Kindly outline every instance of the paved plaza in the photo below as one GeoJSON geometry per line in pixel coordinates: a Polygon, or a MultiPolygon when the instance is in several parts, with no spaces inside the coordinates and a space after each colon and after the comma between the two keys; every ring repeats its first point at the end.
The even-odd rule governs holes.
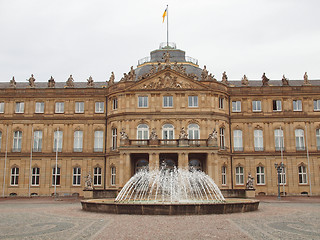
{"type": "Polygon", "coordinates": [[[238,239],[320,239],[320,197],[287,197],[278,201],[276,197],[263,197],[260,203],[259,210],[255,212],[220,215],[185,216],[150,216],[116,215],[86,212],[81,209],[80,199],[65,199],[57,201],[51,198],[41,198],[25,199],[14,198],[0,199],[0,239],[118,239],[238,239]]]}

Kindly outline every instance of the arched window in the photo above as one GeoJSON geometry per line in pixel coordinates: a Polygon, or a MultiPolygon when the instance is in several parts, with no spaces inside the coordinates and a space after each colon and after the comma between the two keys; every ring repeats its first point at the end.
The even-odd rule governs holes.
{"type": "Polygon", "coordinates": [[[22,136],[22,131],[16,131],[14,132],[13,143],[13,152],[21,152],[22,136]]]}
{"type": "MultiPolygon", "coordinates": [[[[149,138],[149,129],[148,125],[144,124],[140,124],[139,126],[138,124],[137,131],[137,139],[141,140],[145,140],[149,138]]],[[[139,142],[139,144],[147,144],[147,142],[146,141],[143,141],[139,142]]]]}
{"type": "MultiPolygon", "coordinates": [[[[165,124],[164,126],[163,124],[162,131],[162,138],[165,139],[174,139],[174,126],[171,124],[165,124]]],[[[164,143],[170,144],[171,142],[169,141],[167,142],[164,143]]]]}
{"type": "MultiPolygon", "coordinates": [[[[188,135],[189,139],[200,139],[200,130],[199,125],[195,124],[190,124],[188,127],[188,135]]],[[[193,144],[195,145],[199,144],[199,141],[190,141],[189,144],[193,144]]]]}
{"type": "Polygon", "coordinates": [[[236,180],[236,185],[243,185],[244,183],[244,168],[240,166],[239,166],[235,168],[236,180]]]}
{"type": "Polygon", "coordinates": [[[296,129],[295,132],[296,146],[296,150],[305,150],[304,135],[304,130],[302,129],[296,129]]]}
{"type": "Polygon", "coordinates": [[[275,144],[275,149],[276,151],[280,151],[282,149],[283,151],[284,147],[284,144],[283,131],[280,127],[280,129],[276,129],[274,130],[275,144]]]}
{"type": "Polygon", "coordinates": [[[142,159],[141,159],[137,161],[135,165],[135,171],[136,173],[142,170],[148,169],[149,165],[149,164],[148,160],[142,159]]]}
{"type": "Polygon", "coordinates": [[[99,167],[95,167],[93,173],[93,185],[97,186],[101,186],[102,184],[102,169],[99,167]]]}

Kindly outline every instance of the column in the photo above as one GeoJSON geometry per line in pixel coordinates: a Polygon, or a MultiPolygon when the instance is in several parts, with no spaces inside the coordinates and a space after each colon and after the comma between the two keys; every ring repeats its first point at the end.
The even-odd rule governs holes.
{"type": "Polygon", "coordinates": [[[149,153],[149,170],[159,169],[159,153],[149,153]]]}
{"type": "Polygon", "coordinates": [[[187,169],[188,167],[188,154],[184,152],[180,153],[178,155],[178,168],[182,168],[187,169]]]}

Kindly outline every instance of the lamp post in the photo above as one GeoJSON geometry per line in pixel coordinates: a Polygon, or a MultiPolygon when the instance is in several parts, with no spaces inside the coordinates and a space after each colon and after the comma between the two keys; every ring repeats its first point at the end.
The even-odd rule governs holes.
{"type": "Polygon", "coordinates": [[[281,175],[280,175],[284,167],[284,165],[282,161],[280,164],[276,163],[274,165],[277,171],[278,183],[278,198],[280,201],[281,196],[280,198],[280,185],[281,175]]]}

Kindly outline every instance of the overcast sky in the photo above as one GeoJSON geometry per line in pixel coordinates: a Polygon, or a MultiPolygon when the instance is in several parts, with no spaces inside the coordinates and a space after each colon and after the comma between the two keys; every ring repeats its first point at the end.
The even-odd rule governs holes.
{"type": "Polygon", "coordinates": [[[162,15],[168,3],[169,5],[169,41],[177,43],[177,48],[186,51],[186,55],[198,59],[201,69],[205,64],[208,70],[214,74],[217,79],[221,80],[222,71],[226,71],[230,80],[240,80],[245,73],[249,80],[260,80],[263,72],[272,80],[281,79],[284,73],[289,80],[303,79],[304,72],[308,71],[309,79],[320,79],[320,0],[312,0],[182,0],[117,0],[111,1],[99,0],[0,0],[0,82],[8,82],[14,75],[17,82],[24,82],[33,73],[37,82],[47,82],[51,75],[59,82],[65,82],[71,73],[75,81],[85,81],[91,75],[95,81],[104,81],[109,79],[111,71],[115,71],[116,81],[120,80],[124,72],[128,72],[132,65],[136,68],[138,60],[149,55],[150,51],[157,49],[160,43],[166,41],[166,24],[162,22],[162,15]]]}

